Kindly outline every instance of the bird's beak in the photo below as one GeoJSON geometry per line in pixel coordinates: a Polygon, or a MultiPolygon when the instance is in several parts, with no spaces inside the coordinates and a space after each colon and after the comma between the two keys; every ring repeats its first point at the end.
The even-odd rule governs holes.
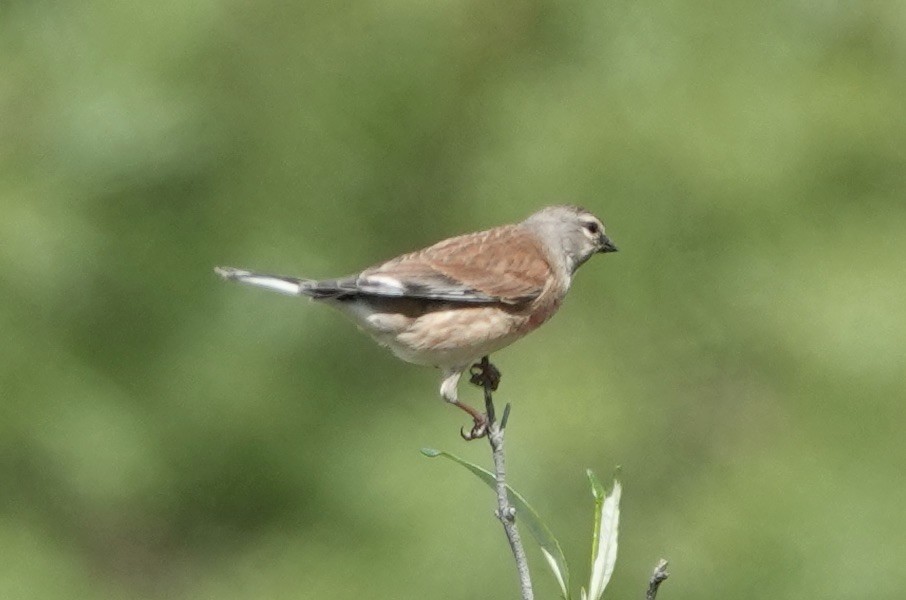
{"type": "Polygon", "coordinates": [[[609,237],[603,234],[601,241],[601,245],[598,251],[600,253],[614,252],[618,251],[618,249],[609,237]]]}

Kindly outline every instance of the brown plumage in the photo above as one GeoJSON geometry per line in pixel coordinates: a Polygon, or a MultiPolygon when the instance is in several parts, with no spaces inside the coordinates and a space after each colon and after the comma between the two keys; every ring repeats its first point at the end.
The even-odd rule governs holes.
{"type": "Polygon", "coordinates": [[[361,277],[384,275],[399,279],[422,281],[437,279],[455,286],[467,285],[470,290],[503,303],[515,304],[534,299],[541,294],[551,273],[551,267],[538,240],[527,231],[512,224],[485,231],[450,238],[427,248],[401,256],[363,271],[361,277]]]}

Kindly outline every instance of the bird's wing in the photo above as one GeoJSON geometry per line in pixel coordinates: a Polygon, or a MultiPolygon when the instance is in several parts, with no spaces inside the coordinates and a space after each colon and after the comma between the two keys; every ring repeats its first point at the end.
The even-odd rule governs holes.
{"type": "Polygon", "coordinates": [[[358,294],[397,297],[410,297],[472,303],[496,303],[517,304],[533,300],[541,294],[551,275],[551,268],[539,244],[532,234],[517,226],[511,225],[472,234],[451,238],[419,251],[404,255],[363,271],[358,276],[332,282],[339,288],[358,294]]]}

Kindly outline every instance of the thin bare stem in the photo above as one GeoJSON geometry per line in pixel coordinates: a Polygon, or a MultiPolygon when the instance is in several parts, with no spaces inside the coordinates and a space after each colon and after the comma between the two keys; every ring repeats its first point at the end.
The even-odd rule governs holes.
{"type": "Polygon", "coordinates": [[[663,581],[669,577],[669,574],[666,569],[668,565],[668,561],[664,559],[660,559],[655,568],[649,581],[649,585],[646,594],[646,600],[655,600],[659,587],[663,581]]]}
{"type": "MultiPolygon", "coordinates": [[[[516,523],[516,512],[509,500],[505,479],[506,470],[505,465],[504,438],[506,422],[510,408],[508,403],[505,408],[503,420],[498,423],[493,403],[492,393],[496,386],[496,382],[492,383],[491,378],[486,378],[482,381],[488,422],[487,437],[492,450],[498,507],[495,513],[502,524],[514,557],[520,582],[522,600],[533,600],[534,594],[526,555],[516,523]]],[[[488,374],[493,367],[485,356],[480,364],[483,371],[488,374]]]]}

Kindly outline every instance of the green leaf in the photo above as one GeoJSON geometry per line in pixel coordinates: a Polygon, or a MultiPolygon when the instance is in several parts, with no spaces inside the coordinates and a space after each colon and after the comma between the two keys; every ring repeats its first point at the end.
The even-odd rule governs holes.
{"type": "MultiPolygon", "coordinates": [[[[535,539],[541,548],[542,554],[553,572],[564,598],[569,600],[569,573],[567,564],[560,545],[550,530],[523,496],[507,484],[507,489],[515,509],[517,517],[535,539]]],[[[424,447],[421,452],[430,458],[443,457],[459,464],[473,473],[489,486],[492,490],[496,490],[496,479],[493,473],[481,467],[450,453],[424,447]]]]}
{"type": "Polygon", "coordinates": [[[592,488],[592,494],[596,501],[596,508],[599,501],[603,502],[603,500],[606,496],[606,490],[591,469],[587,469],[586,473],[592,488]]]}
{"type": "Polygon", "coordinates": [[[587,596],[588,600],[599,600],[603,593],[612,575],[616,560],[619,517],[619,505],[621,494],[621,486],[618,480],[614,479],[614,485],[611,493],[608,497],[603,487],[592,471],[588,469],[587,473],[595,501],[595,519],[593,535],[592,558],[591,574],[587,596]]]}

